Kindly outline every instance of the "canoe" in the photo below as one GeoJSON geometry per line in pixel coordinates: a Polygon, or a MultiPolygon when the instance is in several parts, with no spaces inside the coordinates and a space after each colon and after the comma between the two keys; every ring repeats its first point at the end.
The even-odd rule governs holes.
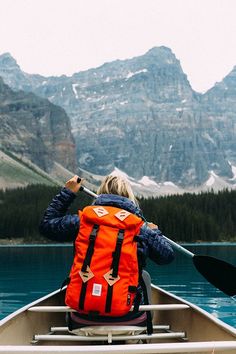
{"type": "Polygon", "coordinates": [[[108,327],[105,333],[98,331],[95,335],[85,329],[84,334],[76,335],[69,332],[66,326],[65,313],[73,310],[64,305],[65,290],[51,293],[23,307],[0,321],[0,353],[25,353],[48,353],[52,354],[61,353],[123,353],[141,354],[146,353],[223,353],[236,354],[236,329],[213,316],[197,306],[156,286],[152,285],[152,303],[149,307],[153,312],[153,318],[154,332],[151,336],[141,332],[139,327],[122,328],[123,332],[118,334],[108,327]]]}

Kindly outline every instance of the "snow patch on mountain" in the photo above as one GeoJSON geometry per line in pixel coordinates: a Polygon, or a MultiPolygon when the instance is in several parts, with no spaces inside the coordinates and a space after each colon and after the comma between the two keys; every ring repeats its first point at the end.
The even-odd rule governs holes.
{"type": "Polygon", "coordinates": [[[80,85],[78,84],[72,84],[72,88],[75,96],[77,100],[79,98],[76,88],[80,85]]]}
{"type": "Polygon", "coordinates": [[[129,182],[131,186],[140,186],[140,184],[132,177],[131,177],[127,174],[116,167],[115,168],[110,174],[114,176],[119,176],[125,179],[129,182]]]}
{"type": "Polygon", "coordinates": [[[232,180],[230,181],[236,180],[236,166],[232,165],[232,164],[229,160],[228,162],[231,167],[232,172],[233,176],[230,180],[232,180]]]}
{"type": "Polygon", "coordinates": [[[145,186],[155,186],[159,187],[159,186],[156,182],[152,180],[147,176],[143,176],[138,182],[145,186]]]}
{"type": "MultiPolygon", "coordinates": [[[[151,197],[155,197],[173,195],[188,193],[198,193],[205,192],[213,190],[217,192],[218,191],[228,188],[229,189],[236,189],[236,184],[230,184],[225,180],[217,175],[216,175],[214,171],[209,172],[210,175],[208,179],[205,183],[198,187],[184,189],[178,186],[172,182],[168,181],[161,183],[154,181],[151,177],[147,176],[143,176],[141,179],[137,180],[118,168],[116,166],[113,171],[109,174],[125,178],[130,184],[134,192],[137,197],[142,197],[146,198],[151,197]]],[[[95,190],[100,184],[105,176],[95,175],[85,170],[79,169],[78,174],[86,179],[85,180],[88,188],[95,190]],[[96,188],[94,186],[95,183],[96,188]]]]}
{"type": "Polygon", "coordinates": [[[210,171],[210,176],[208,180],[207,180],[205,184],[207,185],[205,186],[211,187],[209,186],[213,186],[214,182],[215,184],[216,179],[218,176],[212,171],[210,171]]]}
{"type": "Polygon", "coordinates": [[[175,187],[173,188],[178,188],[178,186],[174,184],[174,183],[170,181],[167,181],[163,183],[163,185],[168,186],[175,187]]]}
{"type": "Polygon", "coordinates": [[[215,140],[214,142],[214,138],[213,140],[207,132],[203,132],[202,135],[202,137],[209,141],[214,145],[216,145],[215,140]]]}
{"type": "Polygon", "coordinates": [[[126,173],[116,167],[115,168],[110,174],[116,176],[120,176],[128,181],[132,187],[136,195],[141,196],[147,197],[156,196],[166,195],[177,194],[183,194],[184,190],[181,188],[177,186],[172,182],[171,181],[167,181],[162,183],[158,183],[153,180],[148,176],[144,176],[140,179],[138,181],[132,177],[131,177],[126,173]]]}
{"type": "Polygon", "coordinates": [[[236,184],[234,184],[227,182],[227,180],[219,176],[218,176],[213,170],[209,171],[209,177],[207,181],[202,185],[194,190],[195,193],[214,190],[216,192],[217,192],[224,189],[230,189],[228,190],[234,189],[236,188],[236,184]]]}
{"type": "Polygon", "coordinates": [[[148,71],[147,69],[141,69],[141,70],[134,72],[129,72],[126,77],[126,79],[128,79],[134,76],[135,75],[142,73],[144,73],[148,71]]]}

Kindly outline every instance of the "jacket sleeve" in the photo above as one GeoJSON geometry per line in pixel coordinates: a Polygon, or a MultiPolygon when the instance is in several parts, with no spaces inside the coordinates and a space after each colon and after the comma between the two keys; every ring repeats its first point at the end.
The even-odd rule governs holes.
{"type": "Polygon", "coordinates": [[[69,207],[77,196],[67,188],[63,188],[60,193],[55,196],[52,201],[47,208],[43,216],[39,226],[39,230],[41,234],[52,240],[62,242],[69,241],[73,241],[76,237],[79,227],[79,215],[74,215],[66,214],[69,207]]]}
{"type": "Polygon", "coordinates": [[[149,228],[146,224],[144,224],[141,229],[141,237],[146,247],[146,256],[147,256],[153,261],[158,264],[167,264],[173,261],[174,257],[174,252],[170,244],[163,236],[161,232],[157,227],[157,229],[153,229],[149,228]]]}

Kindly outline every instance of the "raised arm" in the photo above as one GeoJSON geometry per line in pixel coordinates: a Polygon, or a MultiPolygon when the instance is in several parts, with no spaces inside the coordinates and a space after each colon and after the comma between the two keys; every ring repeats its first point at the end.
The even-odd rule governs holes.
{"type": "Polygon", "coordinates": [[[78,215],[74,215],[66,214],[70,206],[76,197],[76,193],[77,193],[82,183],[77,183],[78,176],[74,176],[73,178],[66,182],[65,186],[53,199],[47,208],[40,223],[39,228],[40,233],[48,238],[52,240],[61,242],[72,241],[74,240],[77,234],[79,227],[79,219],[78,215]]]}

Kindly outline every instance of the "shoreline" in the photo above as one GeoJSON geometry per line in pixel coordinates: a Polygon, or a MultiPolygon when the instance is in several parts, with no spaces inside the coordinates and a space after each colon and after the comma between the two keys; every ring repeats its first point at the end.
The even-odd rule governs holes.
{"type": "MultiPolygon", "coordinates": [[[[45,238],[37,238],[33,239],[33,238],[28,239],[23,237],[21,238],[0,238],[0,247],[23,246],[21,247],[46,246],[69,246],[73,245],[73,242],[53,242],[52,240],[45,238]]],[[[232,245],[232,246],[236,245],[236,239],[232,239],[234,240],[230,240],[216,241],[210,242],[198,240],[195,242],[177,241],[175,241],[183,246],[203,246],[208,245],[217,246],[232,245]]]]}
{"type": "Polygon", "coordinates": [[[52,243],[52,241],[46,238],[43,238],[35,237],[35,239],[31,238],[29,239],[22,237],[18,237],[20,238],[0,238],[0,246],[4,246],[7,245],[11,246],[18,245],[27,245],[36,244],[34,245],[40,244],[44,244],[46,245],[52,243]]]}

